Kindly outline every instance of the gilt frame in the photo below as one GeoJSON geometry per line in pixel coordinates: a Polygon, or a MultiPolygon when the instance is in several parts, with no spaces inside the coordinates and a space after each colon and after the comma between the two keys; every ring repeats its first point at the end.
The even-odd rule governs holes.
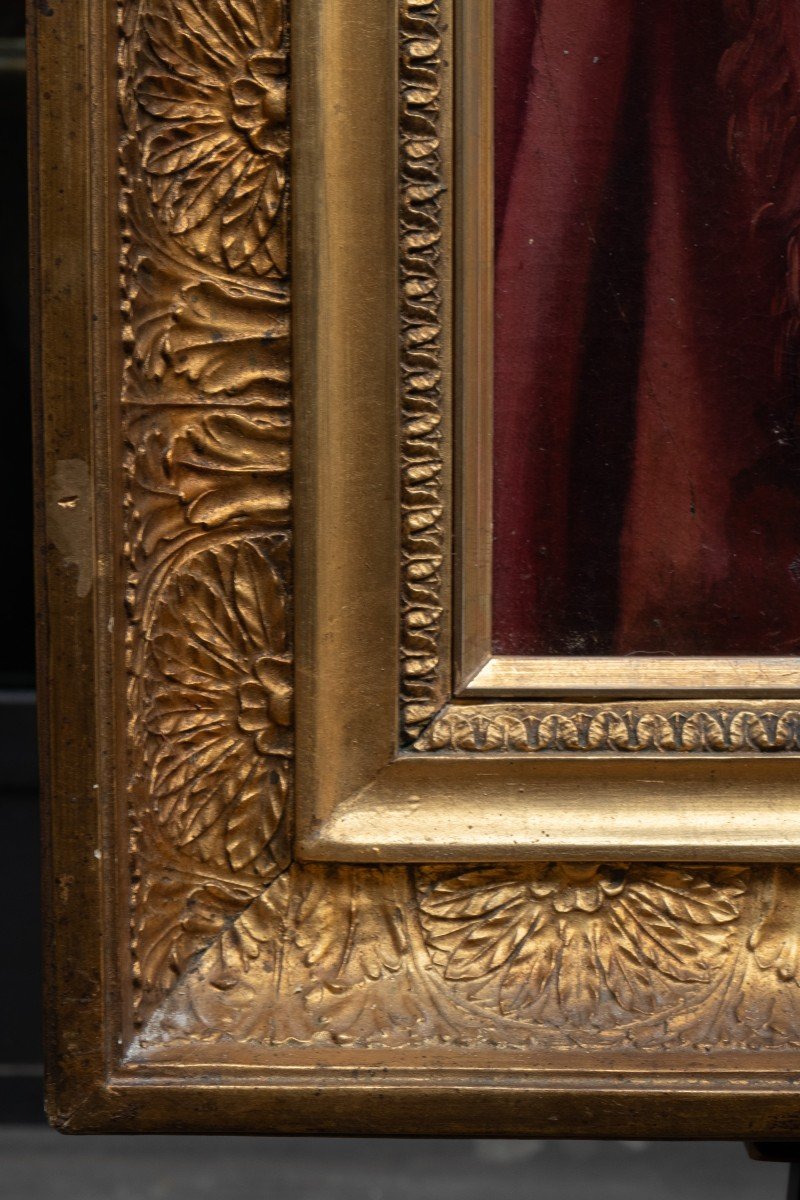
{"type": "MultiPolygon", "coordinates": [[[[373,716],[359,707],[383,677],[394,717],[379,734],[394,756],[399,714],[395,667],[373,674],[373,642],[419,665],[406,675],[406,724],[417,740],[437,736],[434,718],[447,698],[425,647],[449,670],[451,630],[439,601],[453,586],[440,510],[426,484],[452,477],[405,459],[406,528],[423,559],[381,535],[400,514],[401,488],[389,471],[377,503],[373,466],[399,459],[400,427],[374,447],[368,474],[349,440],[347,476],[312,451],[324,411],[338,422],[327,435],[358,434],[357,409],[405,363],[404,430],[437,457],[453,412],[428,410],[449,400],[451,235],[426,206],[446,202],[452,172],[442,135],[453,95],[440,74],[454,60],[451,0],[122,0],[57,0],[30,5],[37,500],[47,933],[48,1109],[62,1130],[740,1138],[775,1140],[800,1136],[795,1076],[800,1064],[800,880],[786,831],[797,720],[753,697],[743,717],[720,722],[717,706],[691,726],[708,768],[667,753],[676,803],[711,772],[751,806],[748,826],[706,842],[613,829],[542,846],[463,831],[451,805],[427,843],[402,831],[343,847],[318,829],[310,779],[369,758],[373,716]],[[337,706],[322,709],[314,673],[333,642],[315,607],[326,594],[362,639],[335,676],[337,706]],[[346,573],[352,540],[324,558],[331,521],[357,517],[359,554],[397,583],[362,596],[346,573]],[[399,292],[392,253],[401,219],[405,254],[439,255],[436,278],[399,292]],[[437,568],[426,621],[397,603],[402,569],[409,588],[428,587],[420,560],[437,568]],[[332,359],[353,325],[387,331],[370,356],[332,359]],[[349,370],[353,407],[309,406],[349,370]],[[349,210],[319,207],[309,182],[350,189],[349,210]],[[348,138],[346,117],[353,102],[377,141],[348,138]],[[318,217],[363,237],[360,263],[318,217]],[[411,380],[433,341],[443,369],[411,380]],[[312,739],[332,730],[327,764],[319,764],[312,739]],[[400,342],[375,317],[389,310],[403,324],[400,342]],[[300,707],[296,746],[290,701],[295,683],[300,707]],[[294,601],[300,659],[293,674],[294,601]],[[375,273],[375,240],[388,252],[375,273]]],[[[484,773],[510,769],[493,750],[532,735],[518,702],[502,705],[488,733],[449,731],[441,748],[459,805],[471,791],[480,821],[484,773]]],[[[543,771],[559,799],[594,769],[557,751],[543,771]]],[[[665,738],[672,712],[654,700],[633,724],[642,739],[665,738]]],[[[631,721],[614,724],[605,705],[598,727],[611,746],[631,735],[631,721]]],[[[612,796],[628,769],[602,750],[597,755],[612,796]]],[[[525,785],[523,755],[508,777],[510,789],[525,785]]]]}

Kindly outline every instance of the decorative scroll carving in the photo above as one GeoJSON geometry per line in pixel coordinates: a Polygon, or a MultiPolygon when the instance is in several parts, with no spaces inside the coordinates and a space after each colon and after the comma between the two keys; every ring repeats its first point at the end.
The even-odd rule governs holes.
{"type": "Polygon", "coordinates": [[[689,1049],[740,1051],[800,1046],[799,926],[800,882],[795,868],[645,864],[540,864],[527,866],[398,868],[292,867],[199,958],[141,1034],[136,1052],[145,1055],[199,1040],[238,1040],[275,1046],[301,1043],[393,1048],[448,1047],[455,1059],[469,1049],[617,1051],[643,1058],[689,1049]]]}
{"type": "MultiPolygon", "coordinates": [[[[477,1048],[615,1050],[649,1061],[682,1046],[747,1050],[800,1045],[800,876],[795,868],[608,863],[376,868],[295,864],[290,861],[292,742],[289,344],[286,209],[286,11],[276,0],[126,0],[122,10],[120,71],[123,261],[125,550],[127,556],[132,940],[141,1029],[131,1054],[166,1055],[208,1040],[294,1046],[445,1047],[454,1057],[477,1048]]],[[[695,750],[699,752],[797,749],[798,713],[711,709],[692,717],[661,707],[574,708],[553,718],[506,706],[452,708],[429,723],[441,706],[438,659],[441,631],[440,412],[441,299],[438,275],[438,4],[402,0],[403,138],[404,699],[408,730],[422,732],[416,746],[443,751],[695,750]]]]}
{"type": "Polygon", "coordinates": [[[406,736],[412,739],[441,707],[446,698],[441,651],[444,606],[442,597],[445,538],[443,519],[443,356],[441,252],[442,232],[441,196],[444,189],[440,131],[442,50],[440,0],[422,3],[400,0],[400,129],[401,439],[402,473],[401,716],[406,736]]]}
{"type": "Polygon", "coordinates": [[[679,752],[683,753],[796,752],[800,749],[800,710],[788,709],[776,711],[764,705],[753,705],[745,709],[710,708],[689,713],[672,710],[671,706],[636,706],[614,709],[599,705],[585,705],[578,709],[552,705],[540,709],[527,705],[486,704],[473,706],[456,704],[448,706],[425,730],[413,747],[418,750],[466,753],[586,753],[599,752],[648,753],[679,752]]]}

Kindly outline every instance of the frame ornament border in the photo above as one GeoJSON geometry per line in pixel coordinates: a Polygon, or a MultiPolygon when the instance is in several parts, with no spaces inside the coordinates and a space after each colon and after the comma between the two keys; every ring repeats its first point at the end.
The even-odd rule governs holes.
{"type": "Polygon", "coordinates": [[[137,1000],[145,1012],[204,941],[222,929],[289,865],[292,770],[291,545],[288,240],[288,20],[284,0],[215,1],[200,10],[193,0],[128,0],[121,8],[119,67],[123,341],[122,412],[129,690],[128,762],[135,886],[132,925],[137,1000]]]}
{"type": "Polygon", "coordinates": [[[401,1],[399,8],[400,287],[401,489],[402,502],[401,615],[401,706],[405,736],[412,741],[441,709],[448,696],[449,673],[444,664],[447,651],[443,628],[447,613],[446,538],[445,518],[447,499],[444,484],[447,466],[441,447],[446,420],[444,386],[446,346],[442,321],[445,285],[442,276],[442,195],[447,191],[441,147],[442,14],[439,0],[416,4],[401,1]]]}
{"type": "Polygon", "coordinates": [[[674,702],[655,705],[612,706],[600,704],[557,708],[526,704],[452,705],[436,716],[413,745],[415,749],[428,752],[474,753],[563,754],[623,753],[628,754],[682,754],[791,753],[800,750],[800,709],[776,709],[774,705],[752,705],[746,708],[720,706],[699,707],[690,712],[676,710],[674,702]]]}
{"type": "Polygon", "coordinates": [[[450,176],[443,148],[442,103],[448,66],[441,51],[445,27],[441,0],[400,1],[400,61],[399,84],[400,166],[401,581],[400,714],[401,746],[412,752],[447,750],[462,754],[489,750],[502,756],[554,748],[565,754],[599,750],[614,755],[644,748],[677,753],[704,748],[718,752],[797,753],[800,749],[793,732],[800,710],[745,700],[674,699],[668,717],[663,704],[640,700],[621,712],[615,700],[580,710],[571,702],[453,696],[448,625],[451,619],[453,585],[444,563],[454,517],[446,480],[451,465],[443,447],[451,422],[447,391],[448,365],[441,311],[452,279],[443,266],[442,244],[446,222],[453,219],[452,202],[446,214],[442,203],[450,188],[450,176]],[[598,739],[573,734],[573,727],[597,716],[601,709],[609,734],[598,739]]]}

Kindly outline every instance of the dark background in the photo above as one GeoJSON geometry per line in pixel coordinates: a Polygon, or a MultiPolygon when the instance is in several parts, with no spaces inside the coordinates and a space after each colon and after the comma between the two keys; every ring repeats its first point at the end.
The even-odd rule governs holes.
{"type": "Polygon", "coordinates": [[[0,457],[0,511],[4,518],[3,559],[4,636],[0,653],[0,802],[3,820],[0,841],[0,974],[0,1118],[34,1120],[41,1111],[41,1035],[37,783],[34,690],[34,618],[31,497],[32,482],[27,317],[27,197],[25,128],[24,18],[19,0],[2,0],[0,14],[0,161],[3,165],[3,185],[0,189],[0,362],[2,366],[0,457]]]}
{"type": "Polygon", "coordinates": [[[0,1200],[172,1200],[237,1197],[302,1200],[515,1200],[673,1200],[774,1200],[785,1195],[787,1167],[749,1162],[741,1145],[509,1141],[441,1141],[112,1137],[67,1138],[53,1133],[44,1122],[42,1099],[38,789],[35,734],[32,486],[27,318],[27,195],[25,129],[24,21],[22,0],[0,0],[0,158],[4,176],[0,194],[0,360],[3,370],[0,508],[4,520],[5,616],[0,663],[0,914],[0,1200]]]}

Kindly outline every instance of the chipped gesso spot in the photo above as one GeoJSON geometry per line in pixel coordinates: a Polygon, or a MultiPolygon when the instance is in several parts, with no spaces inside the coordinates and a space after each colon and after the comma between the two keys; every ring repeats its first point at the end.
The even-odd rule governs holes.
{"type": "Polygon", "coordinates": [[[93,560],[92,547],[92,528],[89,501],[89,470],[86,462],[79,459],[59,460],[55,467],[48,498],[48,531],[52,541],[63,558],[65,567],[77,566],[76,595],[81,599],[91,592],[93,560]]]}

